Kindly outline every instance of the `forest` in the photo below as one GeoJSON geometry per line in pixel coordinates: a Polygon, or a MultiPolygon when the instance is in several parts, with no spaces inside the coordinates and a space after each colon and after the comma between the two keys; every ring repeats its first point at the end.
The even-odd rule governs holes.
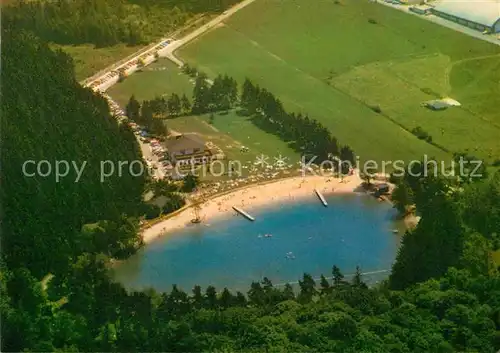
{"type": "Polygon", "coordinates": [[[21,0],[15,5],[6,7],[2,12],[5,22],[15,30],[28,30],[45,40],[53,43],[66,45],[93,44],[99,47],[104,47],[122,43],[132,45],[147,44],[156,39],[167,34],[182,25],[195,14],[208,13],[217,13],[236,3],[236,0],[212,0],[208,1],[198,0],[183,1],[177,0],[61,0],[56,1],[38,0],[21,0]]]}
{"type": "MultiPolygon", "coordinates": [[[[64,53],[51,51],[47,44],[32,35],[8,26],[2,30],[3,49],[1,105],[2,109],[1,173],[2,187],[2,251],[0,261],[1,350],[30,352],[149,351],[193,352],[197,351],[230,352],[287,352],[292,351],[353,352],[464,352],[493,353],[500,349],[500,274],[491,257],[500,229],[500,172],[494,171],[477,180],[432,177],[414,178],[409,175],[397,180],[400,205],[414,203],[423,217],[416,229],[406,234],[389,280],[375,286],[367,286],[359,274],[348,282],[332,260],[332,281],[324,279],[315,284],[310,274],[304,274],[298,288],[277,288],[266,278],[250,283],[247,293],[233,293],[225,288],[194,288],[188,293],[174,286],[170,292],[161,293],[151,290],[129,292],[109,278],[108,259],[115,255],[124,256],[138,243],[136,218],[140,216],[141,195],[148,180],[127,173],[100,183],[98,165],[101,160],[128,161],[142,158],[132,132],[112,118],[105,100],[75,81],[71,60],[64,53]],[[89,165],[77,184],[70,176],[57,183],[53,178],[23,176],[22,167],[26,160],[55,160],[88,161],[89,165]]],[[[272,118],[272,112],[266,112],[266,119],[272,118]]]]}

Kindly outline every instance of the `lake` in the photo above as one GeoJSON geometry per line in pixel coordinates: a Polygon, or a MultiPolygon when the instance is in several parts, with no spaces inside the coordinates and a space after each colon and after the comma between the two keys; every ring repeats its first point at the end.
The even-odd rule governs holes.
{"type": "Polygon", "coordinates": [[[329,206],[325,208],[315,196],[284,205],[248,210],[257,220],[253,223],[238,215],[230,215],[207,224],[189,225],[184,229],[160,238],[144,247],[136,254],[113,269],[113,277],[129,289],[141,289],[152,287],[160,291],[170,290],[173,283],[189,293],[196,283],[204,288],[211,284],[221,291],[225,287],[246,292],[252,281],[261,280],[265,275],[275,284],[295,282],[306,272],[316,278],[323,274],[330,278],[332,265],[337,265],[345,275],[352,274],[358,264],[364,273],[369,272],[364,280],[371,281],[379,280],[387,277],[398,250],[401,236],[392,231],[396,228],[402,230],[404,225],[395,221],[396,212],[388,202],[379,202],[372,197],[362,194],[333,194],[325,196],[329,206]],[[264,237],[269,233],[273,237],[264,237]]]}

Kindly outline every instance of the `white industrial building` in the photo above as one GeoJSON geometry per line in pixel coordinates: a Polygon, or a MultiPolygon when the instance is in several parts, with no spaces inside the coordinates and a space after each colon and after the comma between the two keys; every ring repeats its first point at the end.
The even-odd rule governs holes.
{"type": "Polygon", "coordinates": [[[444,0],[435,3],[432,12],[435,15],[458,23],[473,29],[481,31],[487,31],[493,33],[500,33],[500,1],[496,0],[444,0]]]}

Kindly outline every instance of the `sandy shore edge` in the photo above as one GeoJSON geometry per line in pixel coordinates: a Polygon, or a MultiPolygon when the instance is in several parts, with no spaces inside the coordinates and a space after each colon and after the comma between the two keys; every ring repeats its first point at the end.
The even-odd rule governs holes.
{"type": "MultiPolygon", "coordinates": [[[[363,182],[357,174],[340,179],[332,177],[316,176],[302,176],[276,180],[275,182],[251,185],[222,195],[217,195],[201,204],[199,213],[203,224],[208,224],[218,218],[237,213],[231,208],[235,206],[249,211],[258,207],[269,206],[275,206],[291,202],[314,195],[315,188],[324,194],[339,193],[351,193],[358,189],[363,182]]],[[[188,208],[183,211],[144,230],[142,234],[144,243],[147,244],[173,231],[186,227],[194,217],[193,208],[188,208]]]]}

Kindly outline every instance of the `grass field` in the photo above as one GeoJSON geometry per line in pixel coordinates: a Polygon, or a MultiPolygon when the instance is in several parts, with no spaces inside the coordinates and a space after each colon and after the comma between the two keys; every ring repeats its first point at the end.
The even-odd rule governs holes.
{"type": "Polygon", "coordinates": [[[492,257],[493,257],[493,261],[495,262],[497,266],[500,266],[500,250],[496,250],[498,251],[493,252],[492,257]]]}
{"type": "MultiPolygon", "coordinates": [[[[253,163],[257,157],[263,154],[269,156],[271,162],[281,154],[291,162],[296,162],[300,160],[299,154],[295,152],[284,142],[277,137],[258,128],[246,117],[242,117],[232,111],[225,115],[215,114],[214,123],[210,125],[208,115],[182,117],[165,120],[167,127],[176,131],[185,133],[190,132],[199,133],[206,141],[211,141],[222,149],[227,156],[229,160],[238,160],[245,164],[253,163]],[[249,147],[249,152],[241,152],[241,146],[249,147]]],[[[147,67],[141,72],[133,74],[124,81],[113,86],[108,92],[120,105],[125,106],[133,93],[139,101],[151,99],[157,96],[168,95],[172,93],[186,94],[191,100],[193,85],[188,76],[182,74],[175,64],[166,59],[161,59],[147,67]]]]}
{"type": "Polygon", "coordinates": [[[281,155],[286,158],[286,163],[295,164],[300,160],[300,155],[292,150],[287,144],[274,135],[265,132],[257,127],[250,121],[248,117],[239,116],[233,110],[227,114],[215,114],[213,124],[210,124],[208,115],[182,117],[166,120],[167,127],[181,133],[192,132],[197,133],[207,140],[211,141],[223,150],[229,160],[237,160],[244,164],[249,164],[255,162],[257,158],[262,155],[269,156],[269,163],[274,163],[274,159],[281,155]],[[240,151],[242,146],[246,146],[249,150],[245,152],[240,151]]]}
{"type": "Polygon", "coordinates": [[[180,95],[185,94],[191,99],[193,89],[193,85],[189,80],[187,76],[181,73],[177,66],[167,59],[159,59],[158,61],[144,68],[142,72],[136,72],[123,81],[111,87],[107,92],[120,104],[124,107],[133,93],[139,101],[152,99],[157,96],[168,95],[172,93],[176,93],[180,95]]]}
{"type": "Polygon", "coordinates": [[[424,154],[447,160],[450,155],[438,148],[419,140],[407,131],[419,126],[432,135],[434,142],[450,151],[467,151],[490,161],[500,157],[500,116],[497,112],[500,105],[500,47],[486,43],[421,19],[368,1],[342,1],[338,5],[332,0],[313,1],[298,0],[292,1],[258,0],[233,16],[223,25],[181,48],[177,54],[185,61],[196,66],[211,76],[221,73],[233,76],[240,82],[246,77],[275,93],[289,110],[305,113],[325,124],[341,142],[349,144],[362,159],[420,159],[424,154]],[[433,99],[434,95],[449,96],[460,101],[462,106],[442,112],[430,112],[420,106],[423,101],[433,99]],[[370,109],[370,105],[380,105],[383,114],[377,114],[370,109]]]}
{"type": "Polygon", "coordinates": [[[142,48],[142,46],[127,46],[123,44],[110,47],[100,48],[96,48],[92,45],[63,46],[52,44],[52,48],[61,49],[72,57],[75,67],[75,75],[77,80],[80,81],[95,74],[101,70],[134,53],[142,48]]]}
{"type": "MultiPolygon", "coordinates": [[[[255,162],[263,155],[267,157],[266,161],[272,164],[276,162],[275,158],[281,158],[286,164],[297,165],[300,160],[300,155],[292,150],[287,144],[275,136],[267,133],[258,128],[250,121],[248,117],[239,116],[233,110],[227,114],[215,114],[213,124],[210,124],[208,115],[198,116],[188,116],[165,120],[168,128],[183,133],[195,133],[202,137],[204,140],[212,142],[224,151],[226,158],[222,163],[226,166],[224,170],[230,170],[226,165],[231,162],[236,171],[241,171],[241,176],[246,177],[250,175],[255,175],[259,171],[252,171],[255,162]],[[247,147],[248,151],[241,151],[243,146],[247,147]],[[236,163],[241,164],[241,170],[236,163]]],[[[216,164],[214,168],[215,176],[211,173],[199,173],[203,181],[222,181],[232,178],[226,175],[218,176],[220,166],[216,164]]],[[[295,167],[290,170],[294,172],[295,167]]]]}

